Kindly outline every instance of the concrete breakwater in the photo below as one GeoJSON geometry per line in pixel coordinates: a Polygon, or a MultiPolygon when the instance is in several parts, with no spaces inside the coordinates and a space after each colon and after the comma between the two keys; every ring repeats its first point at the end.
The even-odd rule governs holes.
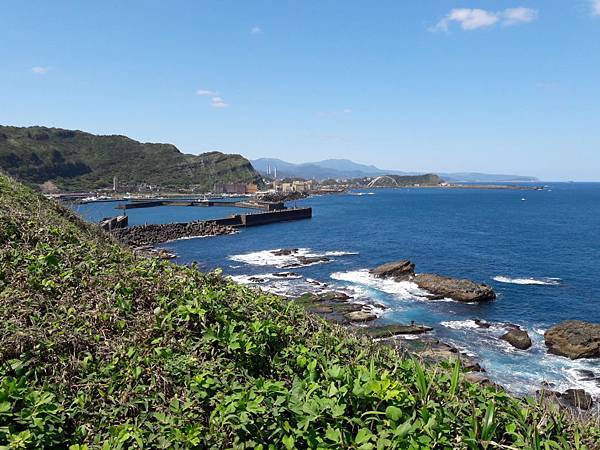
{"type": "Polygon", "coordinates": [[[149,208],[153,207],[168,206],[203,207],[233,207],[269,211],[274,211],[285,210],[286,208],[283,202],[273,202],[256,200],[248,201],[236,201],[210,200],[171,200],[157,199],[159,200],[137,201],[121,204],[115,208],[125,210],[130,209],[149,208]]]}
{"type": "Polygon", "coordinates": [[[160,224],[151,224],[121,229],[112,230],[114,236],[123,243],[136,247],[152,245],[172,240],[190,237],[211,236],[232,234],[237,227],[246,227],[264,225],[279,222],[307,219],[312,218],[312,208],[296,208],[252,214],[237,214],[226,218],[207,221],[200,221],[184,223],[160,224]]]}

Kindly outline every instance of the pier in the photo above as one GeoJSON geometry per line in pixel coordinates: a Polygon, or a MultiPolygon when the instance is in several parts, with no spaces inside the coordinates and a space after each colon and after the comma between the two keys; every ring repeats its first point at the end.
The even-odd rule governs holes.
{"type": "Polygon", "coordinates": [[[231,207],[269,211],[276,211],[287,210],[283,202],[248,201],[240,201],[210,200],[163,200],[137,201],[118,205],[116,208],[125,210],[129,209],[148,208],[152,207],[169,206],[202,207],[231,207]]]}
{"type": "Polygon", "coordinates": [[[280,222],[306,219],[310,219],[312,216],[312,210],[311,206],[306,208],[292,208],[283,210],[279,210],[260,213],[248,214],[238,214],[230,216],[229,218],[213,220],[211,222],[221,225],[227,225],[235,227],[247,227],[263,225],[280,222]]]}
{"type": "Polygon", "coordinates": [[[126,244],[136,247],[156,244],[183,238],[223,235],[234,233],[236,228],[257,226],[288,221],[307,219],[312,218],[312,208],[295,208],[257,213],[243,214],[237,214],[221,219],[180,223],[139,225],[127,228],[111,229],[116,238],[126,244]]]}

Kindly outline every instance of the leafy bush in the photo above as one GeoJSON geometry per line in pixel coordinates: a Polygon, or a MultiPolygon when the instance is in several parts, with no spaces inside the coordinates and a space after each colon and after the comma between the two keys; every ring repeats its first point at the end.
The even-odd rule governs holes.
{"type": "Polygon", "coordinates": [[[464,382],[457,362],[435,367],[401,357],[394,349],[354,335],[306,314],[301,307],[274,296],[227,282],[219,273],[202,274],[193,267],[179,267],[167,262],[138,258],[92,226],[83,223],[69,212],[0,175],[0,381],[0,448],[68,448],[75,449],[150,448],[254,448],[258,449],[331,448],[378,449],[595,448],[600,435],[597,427],[571,419],[550,405],[512,398],[504,392],[464,382]]]}

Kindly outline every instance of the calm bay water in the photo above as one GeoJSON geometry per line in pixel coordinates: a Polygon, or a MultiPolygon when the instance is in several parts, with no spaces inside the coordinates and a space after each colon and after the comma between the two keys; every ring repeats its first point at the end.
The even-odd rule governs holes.
{"type": "MultiPolygon", "coordinates": [[[[580,319],[600,323],[600,183],[556,183],[541,191],[406,189],[402,190],[376,190],[312,198],[297,203],[313,207],[314,219],[246,229],[235,235],[175,241],[162,245],[180,255],[176,262],[185,264],[196,260],[202,269],[221,268],[235,279],[284,294],[297,294],[315,288],[314,280],[348,291],[368,302],[383,303],[381,322],[407,322],[412,320],[434,326],[433,335],[453,344],[476,357],[491,378],[518,392],[533,392],[544,380],[553,383],[558,391],[577,385],[600,397],[600,386],[594,381],[585,381],[581,370],[591,370],[600,378],[600,361],[588,360],[573,361],[547,354],[543,342],[543,332],[550,326],[566,319],[580,319]],[[408,283],[383,282],[368,276],[366,270],[382,263],[407,258],[416,263],[418,272],[430,272],[471,279],[492,285],[498,294],[497,301],[481,304],[463,304],[452,301],[428,301],[419,296],[408,283]],[[285,270],[286,259],[272,255],[269,251],[280,248],[301,248],[304,253],[330,256],[331,262],[285,270]],[[497,338],[504,332],[503,322],[517,324],[528,330],[535,344],[529,351],[518,351],[497,338]],[[487,329],[478,329],[471,320],[478,318],[499,324],[487,329]],[[271,274],[292,269],[298,276],[281,280],[271,274]]],[[[223,217],[239,210],[224,208],[161,207],[128,211],[131,224],[175,222],[223,217]]],[[[96,221],[103,217],[117,214],[114,203],[95,203],[74,208],[85,218],[96,221]]]]}

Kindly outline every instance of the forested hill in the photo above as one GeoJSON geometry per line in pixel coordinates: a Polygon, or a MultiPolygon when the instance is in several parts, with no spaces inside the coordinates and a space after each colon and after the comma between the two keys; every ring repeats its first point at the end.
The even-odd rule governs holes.
{"type": "Polygon", "coordinates": [[[163,189],[196,187],[198,191],[211,190],[215,182],[251,182],[260,183],[261,176],[243,156],[212,152],[195,155],[183,154],[172,144],[141,143],[124,136],[114,135],[101,136],[79,131],[41,127],[20,127],[0,126],[0,168],[17,178],[30,184],[63,190],[85,190],[112,187],[115,176],[121,189],[134,189],[141,184],[158,185],[163,189]]]}

